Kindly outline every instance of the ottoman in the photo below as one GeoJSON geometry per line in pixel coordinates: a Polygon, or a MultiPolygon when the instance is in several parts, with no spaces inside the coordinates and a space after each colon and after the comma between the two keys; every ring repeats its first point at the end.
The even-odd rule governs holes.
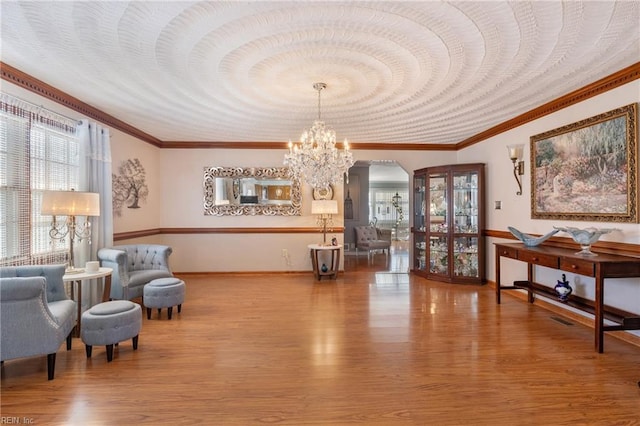
{"type": "Polygon", "coordinates": [[[82,319],[81,338],[86,347],[87,358],[91,358],[92,346],[99,345],[106,345],[107,361],[111,362],[113,358],[113,345],[131,338],[133,343],[133,349],[136,350],[138,343],[138,337],[141,327],[141,309],[139,305],[130,301],[119,300],[100,303],[94,306],[82,314],[82,319]]]}
{"type": "Polygon", "coordinates": [[[147,314],[147,319],[151,319],[151,312],[152,308],[158,308],[158,316],[160,316],[162,308],[168,308],[168,319],[171,320],[172,316],[173,306],[177,306],[180,314],[182,303],[184,302],[186,287],[184,281],[174,277],[156,279],[145,285],[143,291],[143,303],[146,308],[147,314]]]}

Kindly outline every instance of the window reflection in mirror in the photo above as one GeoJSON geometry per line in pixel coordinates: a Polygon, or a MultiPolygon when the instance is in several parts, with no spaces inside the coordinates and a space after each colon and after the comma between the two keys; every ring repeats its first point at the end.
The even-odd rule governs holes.
{"type": "Polygon", "coordinates": [[[204,171],[204,209],[206,215],[296,215],[300,215],[301,197],[300,184],[299,180],[292,180],[288,175],[288,169],[283,167],[275,168],[239,168],[207,167],[204,171]]]}

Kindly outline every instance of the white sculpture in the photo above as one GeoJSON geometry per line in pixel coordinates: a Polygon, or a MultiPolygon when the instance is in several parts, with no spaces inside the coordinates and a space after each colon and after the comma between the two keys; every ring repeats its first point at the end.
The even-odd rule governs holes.
{"type": "Polygon", "coordinates": [[[591,245],[597,241],[601,235],[607,234],[614,231],[619,231],[619,229],[613,228],[598,229],[596,228],[589,228],[581,229],[573,227],[554,227],[555,229],[570,234],[574,241],[581,245],[581,251],[575,254],[586,256],[596,256],[598,255],[590,251],[591,245]]]}
{"type": "Polygon", "coordinates": [[[525,246],[532,247],[536,246],[540,244],[552,236],[556,234],[560,230],[556,229],[542,236],[538,237],[523,233],[515,228],[511,227],[508,227],[509,231],[517,238],[524,243],[525,246]]]}

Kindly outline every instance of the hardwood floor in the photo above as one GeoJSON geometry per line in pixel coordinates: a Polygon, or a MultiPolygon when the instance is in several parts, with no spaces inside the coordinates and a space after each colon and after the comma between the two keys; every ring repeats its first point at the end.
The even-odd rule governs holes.
{"type": "Polygon", "coordinates": [[[365,255],[345,257],[346,272],[335,281],[315,281],[311,273],[297,274],[182,275],[187,284],[187,297],[181,313],[168,320],[166,310],[147,321],[145,314],[137,352],[127,340],[114,349],[114,362],[107,363],[104,347],[96,347],[89,361],[80,340],[74,339],[72,351],[58,350],[55,380],[46,380],[46,356],[5,362],[2,368],[1,405],[3,418],[31,419],[33,425],[131,425],[140,423],[178,425],[322,424],[413,425],[613,425],[640,425],[640,348],[608,336],[603,355],[593,351],[593,330],[507,295],[499,307],[490,286],[462,286],[432,282],[392,270],[405,268],[400,257],[388,260],[378,253],[369,261],[365,255]]]}

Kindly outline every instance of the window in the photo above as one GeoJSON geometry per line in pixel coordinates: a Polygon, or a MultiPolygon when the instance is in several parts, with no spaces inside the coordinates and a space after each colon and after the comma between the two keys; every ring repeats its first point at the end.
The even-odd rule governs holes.
{"type": "Polygon", "coordinates": [[[76,122],[2,93],[0,101],[0,210],[0,265],[59,263],[64,262],[68,249],[68,241],[52,240],[49,236],[51,217],[40,215],[42,192],[46,190],[66,190],[79,188],[79,144],[76,134],[76,122]]]}
{"type": "Polygon", "coordinates": [[[409,220],[407,212],[409,211],[408,192],[407,186],[401,187],[397,186],[391,187],[381,187],[371,185],[369,190],[370,210],[370,215],[369,220],[372,221],[376,220],[376,225],[381,228],[390,228],[396,232],[395,238],[400,238],[400,234],[404,235],[409,226],[409,220]]]}

